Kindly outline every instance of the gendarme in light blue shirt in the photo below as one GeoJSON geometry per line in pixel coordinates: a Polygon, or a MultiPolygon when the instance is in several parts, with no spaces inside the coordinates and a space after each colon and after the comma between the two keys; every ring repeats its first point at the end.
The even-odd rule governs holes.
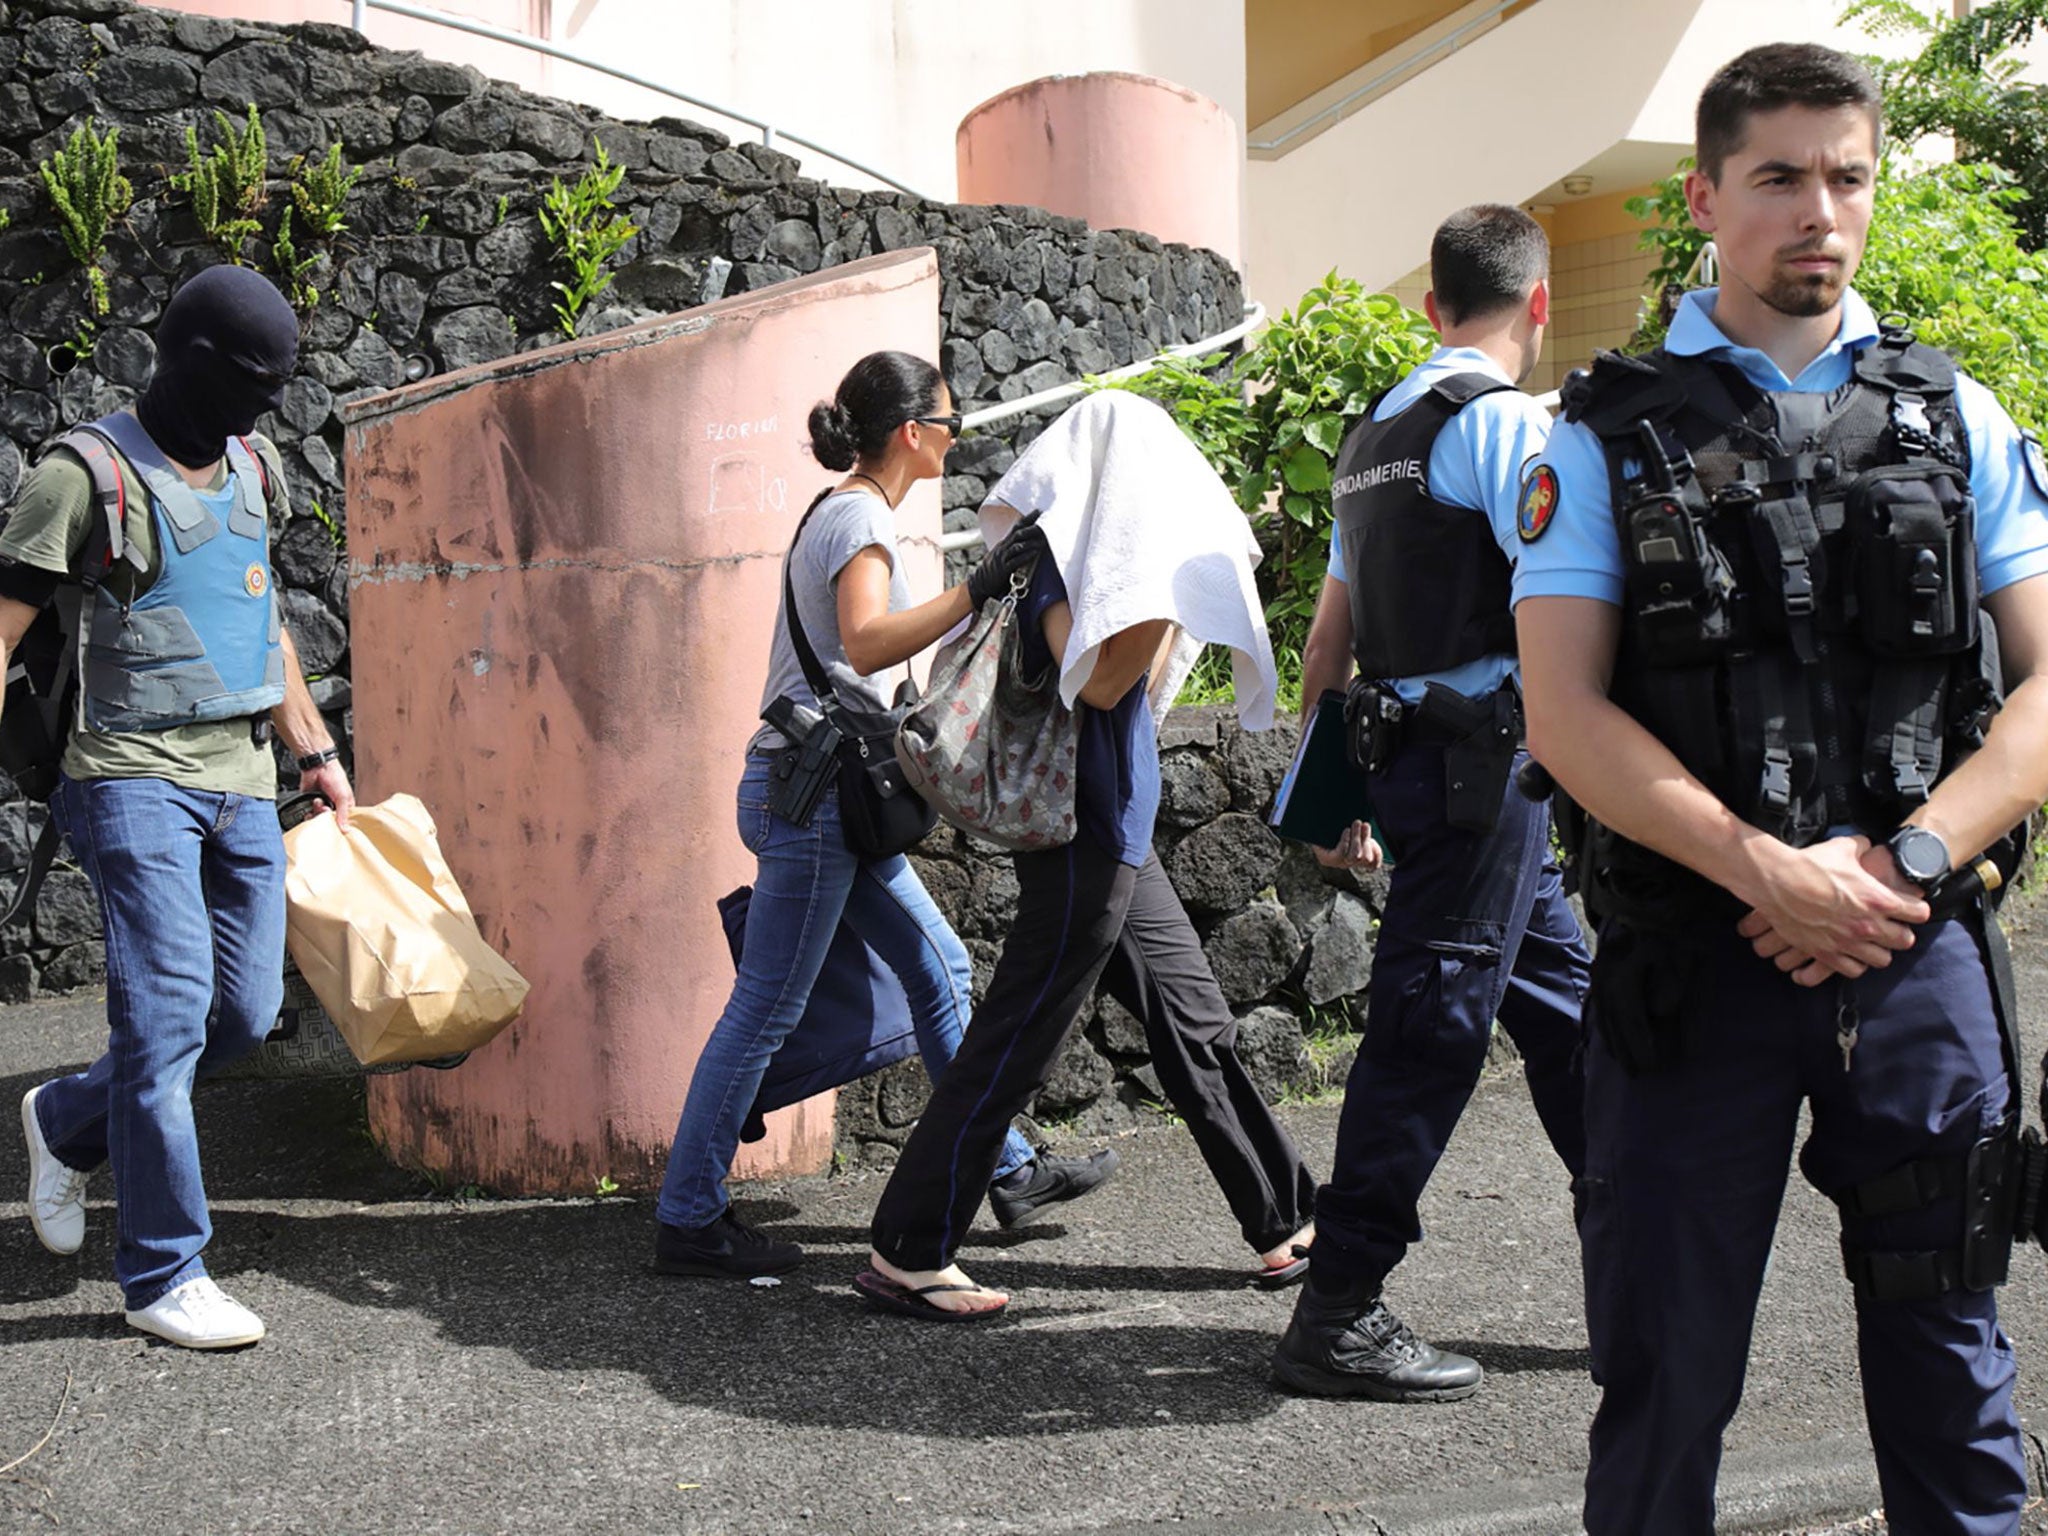
{"type": "MultiPolygon", "coordinates": [[[[1426,470],[1428,492],[1435,500],[1489,517],[1497,543],[1512,566],[1523,548],[1516,532],[1517,500],[1522,474],[1544,446],[1552,425],[1549,413],[1517,388],[1475,398],[1451,419],[1437,438],[1426,470]]],[[[1477,348],[1441,347],[1384,396],[1372,419],[1382,422],[1404,410],[1441,379],[1461,373],[1478,373],[1513,384],[1497,362],[1477,348]]],[[[1513,657],[1487,656],[1446,671],[1390,681],[1407,703],[1420,702],[1427,682],[1437,681],[1471,698],[1490,694],[1519,672],[1513,657]]],[[[1328,575],[1339,582],[1347,581],[1340,541],[1333,526],[1328,575]]]]}
{"type": "MultiPolygon", "coordinates": [[[[1558,505],[1548,525],[1534,541],[1522,545],[1515,571],[1514,601],[1537,596],[1586,597],[1620,606],[1624,593],[1623,569],[1606,458],[1597,436],[1582,424],[1559,421],[1540,459],[1558,478],[1558,505]]],[[[1954,403],[1970,444],[1981,593],[1988,595],[2025,578],[2048,572],[2048,495],[2028,470],[2028,442],[2006,411],[1982,385],[1960,374],[1954,403]]],[[[1879,327],[1869,306],[1852,290],[1845,294],[1840,329],[1831,344],[1794,379],[1789,379],[1765,353],[1733,342],[1714,323],[1716,288],[1687,293],[1675,315],[1664,345],[1669,352],[1730,362],[1765,392],[1828,393],[1850,382],[1856,352],[1878,337],[1879,327]]]]}

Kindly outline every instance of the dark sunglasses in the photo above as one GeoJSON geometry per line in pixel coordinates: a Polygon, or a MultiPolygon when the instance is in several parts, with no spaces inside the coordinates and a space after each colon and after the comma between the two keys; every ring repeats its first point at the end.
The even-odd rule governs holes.
{"type": "Polygon", "coordinates": [[[926,425],[941,426],[947,429],[949,434],[957,438],[963,431],[964,415],[958,412],[948,415],[911,418],[917,423],[926,425]]]}

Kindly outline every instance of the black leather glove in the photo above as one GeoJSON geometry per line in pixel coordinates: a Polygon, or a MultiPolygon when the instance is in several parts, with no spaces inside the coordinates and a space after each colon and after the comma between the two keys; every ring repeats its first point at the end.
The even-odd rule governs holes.
{"type": "Polygon", "coordinates": [[[1014,574],[1029,572],[1037,560],[1050,552],[1046,536],[1038,525],[1038,513],[1034,512],[1021,520],[998,545],[987,553],[970,574],[966,584],[972,608],[977,612],[987,602],[1009,592],[1014,574]]]}

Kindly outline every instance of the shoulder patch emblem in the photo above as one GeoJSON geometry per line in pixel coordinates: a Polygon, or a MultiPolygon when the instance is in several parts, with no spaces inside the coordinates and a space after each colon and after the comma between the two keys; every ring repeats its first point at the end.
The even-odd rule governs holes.
{"type": "Polygon", "coordinates": [[[267,570],[261,562],[250,564],[245,573],[244,583],[246,592],[252,597],[262,597],[268,589],[269,578],[267,570]]]}
{"type": "Polygon", "coordinates": [[[2023,433],[2022,449],[2029,475],[2036,489],[2044,498],[2048,498],[2048,452],[2044,452],[2041,438],[2033,431],[2023,433]]]}
{"type": "Polygon", "coordinates": [[[1532,543],[1542,536],[1551,523],[1559,501],[1559,482],[1554,470],[1547,463],[1538,466],[1525,477],[1518,500],[1517,529],[1520,539],[1525,543],[1532,543]]]}

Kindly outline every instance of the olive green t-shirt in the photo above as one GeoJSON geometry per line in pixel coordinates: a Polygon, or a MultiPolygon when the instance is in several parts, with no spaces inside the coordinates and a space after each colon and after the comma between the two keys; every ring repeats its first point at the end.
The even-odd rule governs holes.
{"type": "MultiPolygon", "coordinates": [[[[102,733],[75,724],[61,766],[70,778],[160,778],[184,788],[275,798],[276,767],[270,746],[254,741],[247,717],[154,730],[102,733]]],[[[90,471],[67,449],[48,453],[29,473],[0,532],[0,557],[75,579],[78,563],[98,514],[90,471]]],[[[126,537],[144,563],[139,571],[125,564],[108,577],[109,591],[121,597],[139,596],[153,584],[162,568],[155,525],[146,489],[123,462],[126,497],[126,537]]],[[[267,523],[275,531],[289,513],[288,494],[276,448],[262,437],[250,437],[249,446],[263,457],[270,487],[267,523]]],[[[227,483],[224,463],[215,486],[227,483]]]]}

